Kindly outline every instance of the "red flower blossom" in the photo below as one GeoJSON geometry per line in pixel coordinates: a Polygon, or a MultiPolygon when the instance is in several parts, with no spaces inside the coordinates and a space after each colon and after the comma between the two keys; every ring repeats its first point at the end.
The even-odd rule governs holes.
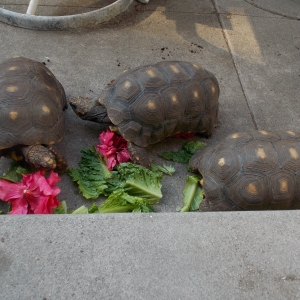
{"type": "Polygon", "coordinates": [[[7,202],[12,205],[12,210],[8,213],[13,214],[52,214],[52,209],[53,209],[60,205],[57,196],[60,192],[60,187],[54,186],[60,179],[57,173],[53,171],[50,172],[50,176],[47,178],[44,177],[45,171],[40,171],[32,174],[24,175],[21,182],[14,183],[4,179],[0,179],[0,199],[7,202]]]}
{"type": "Polygon", "coordinates": [[[96,148],[105,159],[107,164],[107,169],[111,170],[117,165],[121,163],[130,161],[131,159],[130,154],[128,150],[127,141],[121,136],[109,130],[102,132],[99,136],[99,138],[100,144],[96,145],[96,148]]]}
{"type": "Polygon", "coordinates": [[[178,138],[185,138],[186,140],[196,135],[195,134],[194,132],[189,132],[191,133],[179,133],[174,135],[173,137],[178,138]]]}

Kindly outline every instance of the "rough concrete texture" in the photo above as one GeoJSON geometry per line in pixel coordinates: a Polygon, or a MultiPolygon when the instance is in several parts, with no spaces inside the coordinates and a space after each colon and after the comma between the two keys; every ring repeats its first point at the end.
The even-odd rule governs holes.
{"type": "MultiPolygon", "coordinates": [[[[163,198],[156,209],[159,213],[150,215],[44,216],[17,217],[3,216],[0,220],[0,283],[2,299],[153,299],[299,299],[300,268],[298,230],[299,226],[299,212],[190,213],[182,215],[174,211],[181,203],[186,170],[179,164],[174,164],[177,171],[173,177],[165,177],[163,183],[163,198]]],[[[20,55],[46,63],[64,86],[68,97],[80,95],[96,98],[102,88],[124,70],[164,60],[184,60],[196,62],[216,74],[220,84],[220,124],[207,144],[214,145],[230,133],[257,128],[269,130],[288,129],[299,130],[300,24],[296,19],[283,17],[241,0],[199,0],[177,1],[151,0],[149,4],[143,5],[134,2],[125,13],[96,28],[72,31],[52,32],[32,31],[0,23],[0,45],[1,61],[15,55],[20,55]]],[[[80,149],[96,143],[103,126],[79,120],[69,108],[66,114],[66,135],[58,147],[68,160],[70,167],[76,167],[80,156],[80,149]]],[[[66,174],[60,183],[61,190],[59,200],[66,200],[70,209],[89,203],[82,198],[66,174]]],[[[179,149],[183,141],[169,138],[151,149],[157,162],[163,162],[155,155],[161,151],[179,149]]],[[[0,174],[5,171],[9,162],[1,157],[0,174]]],[[[0,1],[0,6],[13,5],[13,1],[0,1]]]]}
{"type": "Polygon", "coordinates": [[[130,214],[94,216],[53,216],[47,219],[42,216],[16,217],[5,216],[0,221],[1,228],[0,239],[0,270],[1,300],[20,299],[183,299],[299,299],[300,295],[299,281],[300,277],[298,229],[300,225],[300,212],[268,212],[263,214],[252,212],[243,213],[205,213],[201,215],[197,213],[183,214],[146,214],[137,216],[130,214]]]}

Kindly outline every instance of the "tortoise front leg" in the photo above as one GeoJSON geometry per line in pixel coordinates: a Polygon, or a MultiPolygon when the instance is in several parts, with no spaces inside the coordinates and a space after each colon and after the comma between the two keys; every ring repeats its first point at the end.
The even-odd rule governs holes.
{"type": "Polygon", "coordinates": [[[139,164],[146,167],[151,165],[151,163],[153,159],[149,152],[148,150],[147,152],[147,148],[138,147],[138,146],[130,142],[129,144],[128,142],[128,149],[130,153],[132,161],[137,164],[139,164]]]}
{"type": "Polygon", "coordinates": [[[55,156],[49,149],[41,145],[32,145],[30,146],[22,146],[21,150],[24,156],[26,162],[38,169],[42,168],[43,169],[55,169],[57,166],[55,156]]]}

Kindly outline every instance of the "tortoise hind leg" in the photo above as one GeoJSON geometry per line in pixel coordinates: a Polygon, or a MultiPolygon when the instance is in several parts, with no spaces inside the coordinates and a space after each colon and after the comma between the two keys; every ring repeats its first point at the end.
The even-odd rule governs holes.
{"type": "Polygon", "coordinates": [[[24,156],[26,162],[38,169],[40,168],[45,169],[55,169],[57,166],[55,156],[49,149],[41,145],[32,145],[30,146],[22,146],[21,150],[24,156]]]}

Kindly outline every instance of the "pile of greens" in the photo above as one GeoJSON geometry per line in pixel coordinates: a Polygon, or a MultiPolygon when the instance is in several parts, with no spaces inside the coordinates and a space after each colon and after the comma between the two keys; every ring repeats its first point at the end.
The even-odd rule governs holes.
{"type": "MultiPolygon", "coordinates": [[[[82,206],[71,213],[76,214],[101,213],[134,212],[154,212],[153,205],[158,203],[162,197],[161,188],[162,187],[161,180],[164,173],[172,176],[175,171],[174,167],[163,164],[162,166],[152,164],[150,169],[131,163],[122,163],[112,171],[108,170],[100,154],[96,151],[94,147],[81,150],[82,155],[78,169],[69,169],[68,172],[72,180],[77,183],[80,191],[86,199],[96,199],[102,195],[107,197],[99,207],[95,202],[90,207],[82,206]]],[[[194,175],[186,177],[186,182],[183,194],[183,207],[177,210],[183,212],[197,210],[203,198],[202,191],[199,184],[200,178],[194,175]]],[[[182,149],[176,152],[166,152],[159,154],[166,159],[181,163],[188,164],[191,157],[197,150],[207,145],[198,141],[189,141],[182,146],[182,149]]],[[[66,207],[64,202],[61,207],[57,208],[55,213],[66,213],[66,207]]]]}
{"type": "MultiPolygon", "coordinates": [[[[109,197],[98,207],[98,212],[95,208],[96,204],[93,205],[92,212],[106,213],[123,212],[149,212],[154,211],[152,205],[157,204],[162,197],[161,186],[162,172],[175,172],[171,167],[154,166],[155,172],[139,165],[131,163],[123,163],[116,167],[116,170],[110,171],[107,168],[99,153],[92,147],[88,149],[81,150],[82,156],[79,165],[80,169],[69,169],[68,173],[73,181],[77,182],[79,190],[86,199],[95,199],[102,195],[109,197]]],[[[88,209],[81,207],[80,210],[84,210],[90,213],[88,209]]]]}
{"type": "Polygon", "coordinates": [[[165,152],[158,154],[162,157],[168,160],[170,160],[181,163],[188,164],[190,159],[192,156],[194,154],[200,149],[206,146],[206,143],[205,143],[198,141],[190,141],[186,143],[185,143],[179,151],[173,152],[165,152]]]}

